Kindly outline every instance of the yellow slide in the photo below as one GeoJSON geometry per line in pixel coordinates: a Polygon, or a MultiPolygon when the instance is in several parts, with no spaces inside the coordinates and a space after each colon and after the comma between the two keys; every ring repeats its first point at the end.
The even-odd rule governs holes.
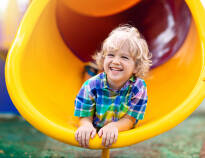
{"type": "MultiPolygon", "coordinates": [[[[76,0],[69,4],[69,1],[49,0],[34,0],[31,4],[20,26],[14,42],[9,52],[6,63],[6,81],[9,94],[14,104],[25,119],[40,131],[60,141],[76,146],[79,146],[74,137],[74,133],[77,128],[78,118],[74,117],[74,99],[82,84],[82,74],[84,62],[77,57],[65,42],[62,34],[59,30],[59,19],[60,14],[57,8],[62,7],[60,11],[66,8],[70,8],[77,12],[86,16],[102,17],[114,14],[126,9],[136,4],[139,0],[131,1],[123,0],[119,1],[122,4],[114,6],[119,2],[113,0],[113,4],[106,4],[110,1],[105,1],[99,6],[114,5],[104,15],[103,9],[96,14],[93,14],[97,9],[89,13],[89,10],[78,9],[77,5],[75,5],[76,0]]],[[[123,147],[137,143],[162,133],[172,128],[187,118],[197,107],[201,103],[205,96],[205,55],[204,51],[205,45],[205,5],[198,0],[186,0],[193,17],[189,31],[185,40],[182,46],[172,58],[165,63],[151,70],[149,76],[145,79],[148,87],[149,101],[147,108],[145,119],[138,124],[137,127],[131,130],[119,133],[118,141],[111,148],[123,147]]],[[[90,143],[90,148],[95,149],[102,149],[101,140],[97,135],[90,143]]],[[[68,21],[64,27],[69,29],[69,27],[78,27],[84,29],[82,24],[72,26],[72,21],[68,21]]],[[[91,4],[99,0],[90,0],[91,8],[96,6],[91,4]]],[[[74,19],[67,14],[62,15],[72,20],[74,19]]],[[[76,37],[72,37],[74,41],[76,37]]]]}

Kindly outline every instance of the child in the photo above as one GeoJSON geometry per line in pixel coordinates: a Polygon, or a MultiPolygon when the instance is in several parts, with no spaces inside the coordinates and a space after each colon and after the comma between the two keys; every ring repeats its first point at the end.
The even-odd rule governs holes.
{"type": "Polygon", "coordinates": [[[139,77],[143,77],[148,71],[151,64],[151,58],[146,41],[141,36],[136,28],[128,25],[123,25],[113,30],[108,37],[103,43],[102,50],[95,55],[94,58],[99,69],[103,69],[105,71],[86,81],[81,88],[80,91],[75,100],[75,110],[74,115],[80,117],[79,126],[75,134],[75,138],[81,146],[88,147],[90,137],[93,138],[96,134],[97,128],[99,137],[102,137],[102,145],[108,147],[117,141],[118,132],[128,130],[134,127],[134,126],[138,121],[143,119],[147,103],[147,91],[145,81],[139,77]]]}

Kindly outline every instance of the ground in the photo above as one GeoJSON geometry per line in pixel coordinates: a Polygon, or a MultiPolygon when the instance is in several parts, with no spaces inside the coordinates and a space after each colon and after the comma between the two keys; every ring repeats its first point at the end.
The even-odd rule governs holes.
{"type": "MultiPolygon", "coordinates": [[[[110,154],[110,158],[199,158],[205,158],[205,144],[203,148],[205,140],[205,108],[196,111],[188,118],[183,122],[176,127],[169,131],[165,133],[153,138],[138,144],[123,148],[115,149],[111,149],[110,154]]],[[[9,157],[18,158],[84,158],[97,158],[101,156],[101,150],[93,150],[85,149],[64,144],[53,139],[41,133],[34,128],[29,124],[21,117],[16,117],[12,119],[0,119],[0,158],[11,158],[9,157]]]]}

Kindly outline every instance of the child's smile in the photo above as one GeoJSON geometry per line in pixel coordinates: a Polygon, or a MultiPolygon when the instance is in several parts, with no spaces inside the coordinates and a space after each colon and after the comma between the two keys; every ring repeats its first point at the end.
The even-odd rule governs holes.
{"type": "Polygon", "coordinates": [[[109,69],[112,74],[112,75],[116,76],[120,74],[118,73],[120,73],[124,70],[121,68],[113,67],[109,67],[111,68],[109,69]]]}
{"type": "Polygon", "coordinates": [[[110,67],[110,70],[115,72],[116,71],[123,71],[123,69],[118,67],[110,67]]]}

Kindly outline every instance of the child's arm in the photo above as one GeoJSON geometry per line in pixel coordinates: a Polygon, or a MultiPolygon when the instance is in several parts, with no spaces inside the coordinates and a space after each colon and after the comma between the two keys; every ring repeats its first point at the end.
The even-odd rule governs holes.
{"type": "Polygon", "coordinates": [[[88,125],[92,124],[93,119],[91,115],[90,117],[80,117],[79,126],[88,125]]]}
{"type": "Polygon", "coordinates": [[[116,126],[119,132],[128,130],[132,128],[133,128],[134,125],[136,120],[135,118],[130,116],[126,114],[125,115],[125,116],[119,120],[118,121],[109,123],[110,124],[116,126]]]}
{"type": "Polygon", "coordinates": [[[79,126],[79,127],[76,132],[75,134],[75,138],[79,143],[80,145],[84,147],[88,147],[89,143],[90,137],[93,138],[94,138],[94,137],[96,134],[96,130],[93,126],[92,122],[93,118],[91,117],[80,117],[79,126]]]}

